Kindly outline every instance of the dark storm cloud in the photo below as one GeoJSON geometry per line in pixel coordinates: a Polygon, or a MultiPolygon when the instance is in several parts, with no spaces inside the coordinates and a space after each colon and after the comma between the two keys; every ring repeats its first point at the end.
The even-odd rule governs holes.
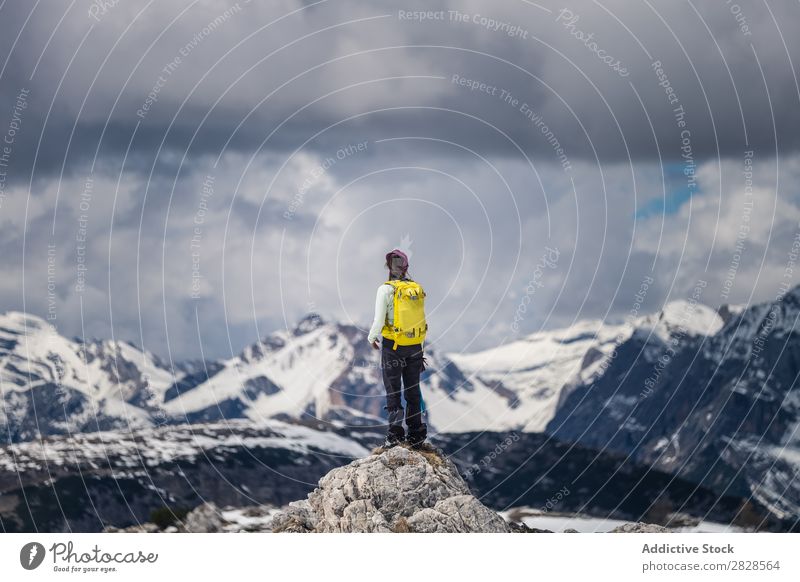
{"type": "Polygon", "coordinates": [[[798,91],[791,63],[800,61],[800,41],[787,28],[800,9],[793,3],[740,2],[734,11],[722,2],[577,2],[561,4],[458,2],[376,3],[326,2],[304,7],[300,2],[159,2],[78,3],[72,8],[13,0],[4,4],[0,21],[3,55],[9,58],[3,77],[0,110],[8,113],[20,88],[30,88],[32,106],[15,153],[13,180],[28,175],[38,146],[37,173],[68,171],[96,155],[123,155],[133,137],[132,156],[147,167],[163,139],[165,150],[219,153],[223,147],[250,152],[276,130],[263,147],[282,152],[324,130],[308,147],[319,148],[358,138],[379,138],[398,133],[435,134],[494,154],[518,156],[513,140],[529,154],[553,159],[553,147],[519,109],[523,102],[540,115],[570,157],[604,160],[658,159],[679,159],[681,142],[673,107],[684,106],[693,155],[699,159],[723,155],[739,155],[744,146],[774,153],[776,139],[784,152],[798,148],[798,91]],[[451,82],[454,75],[494,88],[495,96],[451,82]],[[419,22],[399,11],[440,10],[440,18],[419,22]],[[515,106],[499,97],[504,89],[520,102],[515,106]],[[469,115],[498,127],[491,132],[469,115]],[[366,114],[326,130],[350,115],[366,114]],[[678,100],[668,104],[667,83],[678,100]],[[366,112],[393,107],[407,108],[388,112],[366,112]],[[268,24],[293,10],[300,10],[273,24],[268,24]],[[316,103],[311,102],[331,91],[338,91],[316,103]],[[662,76],[651,65],[660,60],[662,76]]]}

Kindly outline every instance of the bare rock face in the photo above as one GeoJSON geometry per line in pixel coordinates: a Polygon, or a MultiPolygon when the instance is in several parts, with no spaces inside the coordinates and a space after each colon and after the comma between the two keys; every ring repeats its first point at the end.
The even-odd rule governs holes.
{"type": "Polygon", "coordinates": [[[386,450],[378,449],[377,453],[331,471],[319,481],[319,485],[309,496],[307,501],[295,502],[273,518],[273,532],[510,532],[512,528],[496,513],[485,506],[471,494],[467,485],[452,462],[433,449],[418,451],[399,446],[386,450]]]}
{"type": "Polygon", "coordinates": [[[472,495],[458,495],[437,502],[433,508],[426,508],[417,512],[407,520],[410,531],[425,533],[453,532],[464,531],[465,526],[467,531],[477,531],[489,533],[505,533],[510,531],[508,524],[497,514],[485,506],[472,495]]]}

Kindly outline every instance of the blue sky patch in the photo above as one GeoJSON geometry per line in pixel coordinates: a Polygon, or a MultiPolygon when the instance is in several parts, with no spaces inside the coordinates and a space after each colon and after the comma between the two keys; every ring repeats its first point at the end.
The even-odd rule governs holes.
{"type": "Polygon", "coordinates": [[[698,188],[688,188],[688,179],[683,172],[685,165],[679,162],[666,164],[663,165],[665,194],[663,197],[657,197],[638,207],[634,216],[635,220],[646,219],[663,215],[669,216],[674,214],[694,195],[701,193],[698,188]]]}

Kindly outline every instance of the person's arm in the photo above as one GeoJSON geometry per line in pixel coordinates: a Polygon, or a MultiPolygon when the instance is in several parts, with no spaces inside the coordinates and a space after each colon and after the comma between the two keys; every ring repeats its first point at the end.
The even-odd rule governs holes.
{"type": "Polygon", "coordinates": [[[374,317],[372,325],[368,335],[368,342],[373,345],[381,335],[381,331],[386,319],[388,311],[388,298],[393,292],[393,288],[389,285],[384,284],[379,287],[376,295],[374,317]]]}

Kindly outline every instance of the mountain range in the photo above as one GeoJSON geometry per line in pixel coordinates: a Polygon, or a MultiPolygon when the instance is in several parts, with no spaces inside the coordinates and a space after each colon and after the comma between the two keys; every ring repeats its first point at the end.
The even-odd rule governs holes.
{"type": "MultiPolygon", "coordinates": [[[[471,353],[442,352],[426,346],[427,365],[422,381],[429,426],[447,440],[468,433],[536,433],[549,442],[570,443],[684,480],[720,496],[752,501],[776,519],[794,521],[800,516],[800,447],[797,378],[800,368],[800,345],[794,328],[800,313],[800,289],[792,289],[775,302],[713,309],[693,301],[671,301],[658,313],[631,317],[620,323],[584,319],[564,328],[537,332],[490,349],[471,353]]],[[[383,429],[384,397],[377,352],[368,345],[364,329],[310,313],[290,329],[279,330],[256,341],[231,358],[170,363],[125,341],[67,339],[45,320],[30,314],[10,312],[0,315],[0,441],[8,445],[50,437],[105,431],[145,431],[225,423],[320,422],[332,429],[356,428],[379,435],[383,429]]]]}
{"type": "MultiPolygon", "coordinates": [[[[0,315],[0,387],[4,404],[0,412],[0,442],[18,442],[49,435],[95,430],[229,419],[313,419],[362,425],[380,425],[385,415],[379,353],[367,344],[364,330],[353,325],[324,320],[319,314],[309,313],[292,328],[271,333],[228,359],[166,363],[156,355],[121,340],[86,340],[63,338],[48,321],[19,311],[0,315]]],[[[427,367],[423,374],[423,392],[430,424],[442,433],[481,430],[542,432],[554,415],[564,387],[585,382],[619,342],[653,327],[656,334],[668,334],[675,305],[671,304],[658,318],[642,317],[633,324],[612,325],[596,320],[581,321],[565,329],[538,332],[502,346],[475,353],[444,353],[426,346],[427,367]]],[[[715,314],[706,308],[696,309],[706,320],[715,314]]],[[[692,329],[693,335],[708,329],[708,321],[703,321],[703,329],[692,329]]]]}

